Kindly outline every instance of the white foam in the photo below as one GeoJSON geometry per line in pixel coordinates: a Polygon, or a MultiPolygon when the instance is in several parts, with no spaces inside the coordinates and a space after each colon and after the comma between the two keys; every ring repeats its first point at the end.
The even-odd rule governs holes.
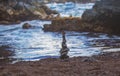
{"type": "Polygon", "coordinates": [[[91,9],[93,7],[94,3],[93,3],[79,4],[71,2],[68,2],[64,3],[50,3],[46,5],[53,10],[57,10],[60,14],[62,17],[67,17],[71,15],[77,17],[81,17],[81,16],[86,9],[91,9]]]}
{"type": "Polygon", "coordinates": [[[120,48],[112,48],[108,49],[104,49],[103,52],[116,52],[120,51],[120,48]]]}

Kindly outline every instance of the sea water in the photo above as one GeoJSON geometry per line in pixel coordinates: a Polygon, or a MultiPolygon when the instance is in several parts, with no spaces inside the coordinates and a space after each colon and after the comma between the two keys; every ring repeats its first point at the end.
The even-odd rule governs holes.
{"type": "Polygon", "coordinates": [[[77,17],[81,17],[84,11],[88,9],[91,9],[93,7],[94,3],[83,3],[85,4],[81,3],[75,3],[71,2],[68,2],[64,3],[52,3],[46,4],[50,9],[58,11],[60,13],[61,17],[68,17],[72,15],[72,16],[77,17]]]}

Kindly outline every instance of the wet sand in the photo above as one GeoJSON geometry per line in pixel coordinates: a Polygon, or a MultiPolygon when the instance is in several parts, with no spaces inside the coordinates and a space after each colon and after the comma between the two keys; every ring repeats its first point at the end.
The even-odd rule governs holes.
{"type": "Polygon", "coordinates": [[[14,64],[0,65],[0,76],[120,76],[120,52],[115,52],[117,53],[105,53],[101,55],[89,57],[74,57],[67,60],[62,60],[54,58],[43,59],[39,61],[29,62],[19,62],[14,64]]]}

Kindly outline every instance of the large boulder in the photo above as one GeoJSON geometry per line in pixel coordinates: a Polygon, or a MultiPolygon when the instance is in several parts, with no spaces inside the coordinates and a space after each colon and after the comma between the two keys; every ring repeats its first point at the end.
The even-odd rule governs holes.
{"type": "Polygon", "coordinates": [[[120,5],[120,1],[119,0],[115,1],[117,0],[103,0],[96,2],[96,3],[92,9],[88,10],[85,11],[82,16],[82,19],[84,23],[82,24],[86,24],[83,26],[90,25],[89,27],[93,27],[90,29],[93,31],[98,31],[99,33],[100,29],[98,29],[99,27],[104,29],[100,31],[103,32],[111,33],[120,34],[120,20],[119,22],[120,18],[120,7],[119,9],[120,5]]]}

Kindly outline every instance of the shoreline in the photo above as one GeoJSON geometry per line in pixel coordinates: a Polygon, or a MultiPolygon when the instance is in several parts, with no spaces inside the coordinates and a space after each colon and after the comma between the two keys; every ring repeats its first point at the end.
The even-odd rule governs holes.
{"type": "Polygon", "coordinates": [[[119,76],[120,74],[120,52],[113,52],[109,53],[104,53],[100,55],[96,55],[91,57],[73,57],[67,60],[61,60],[58,58],[52,58],[42,59],[38,61],[19,62],[14,64],[0,65],[0,76],[8,75],[15,76],[81,76],[79,75],[84,76],[119,76]]]}

